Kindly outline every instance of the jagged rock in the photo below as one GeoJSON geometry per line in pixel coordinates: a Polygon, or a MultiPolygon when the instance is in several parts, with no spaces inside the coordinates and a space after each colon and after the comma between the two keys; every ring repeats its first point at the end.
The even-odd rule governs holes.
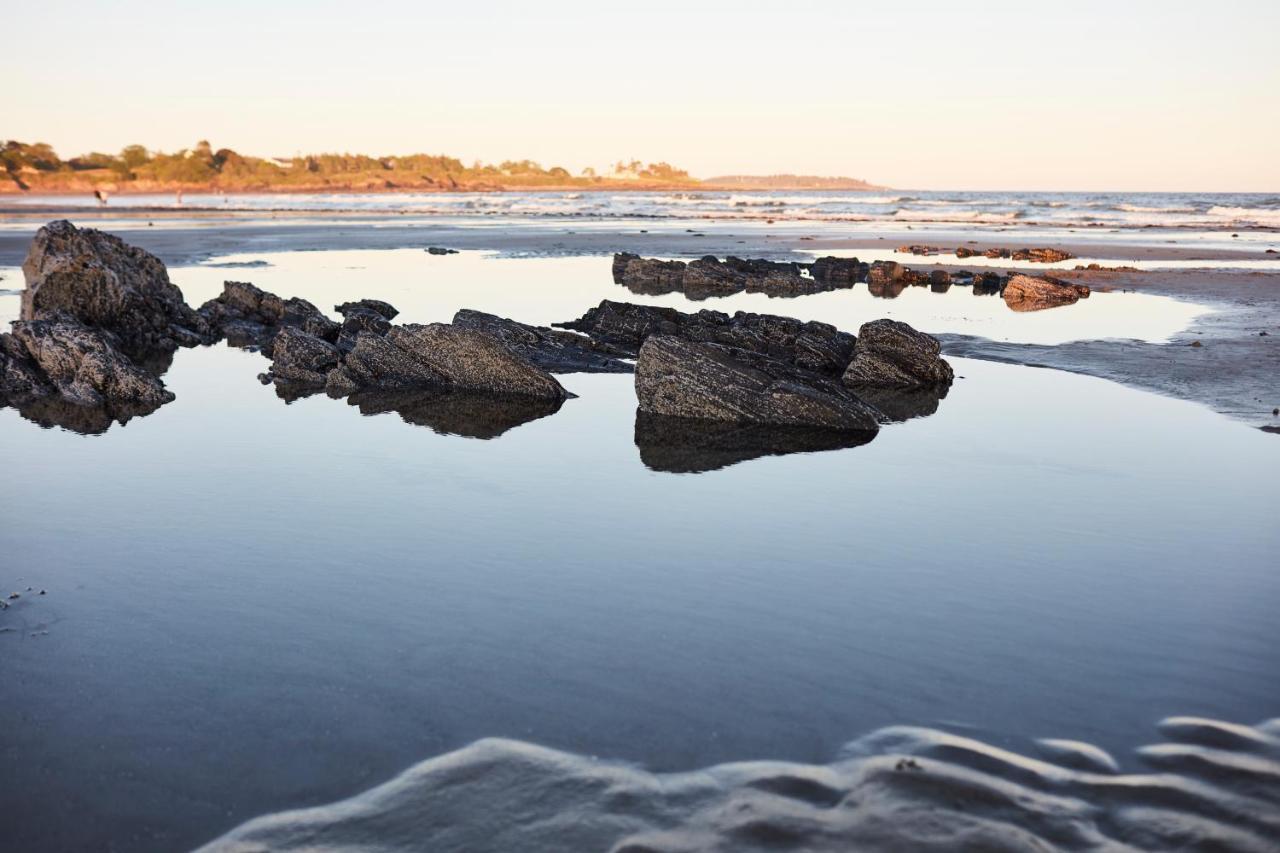
{"type": "Polygon", "coordinates": [[[397,390],[444,388],[560,400],[569,395],[552,376],[516,355],[496,340],[480,332],[441,324],[394,326],[383,336],[363,332],[357,336],[354,348],[344,356],[343,363],[328,373],[326,388],[332,393],[343,394],[362,389],[397,390]]]}
{"type": "Polygon", "coordinates": [[[679,261],[665,261],[654,259],[647,259],[631,253],[620,253],[613,255],[612,272],[615,283],[625,286],[634,292],[650,295],[659,295],[680,291],[683,286],[686,264],[679,261]]]}
{"type": "MultiPolygon", "coordinates": [[[[119,342],[111,334],[67,320],[15,321],[11,337],[27,352],[31,367],[38,371],[43,381],[68,403],[86,407],[121,405],[157,407],[173,400],[174,396],[157,378],[136,366],[119,348],[119,342]]],[[[6,344],[6,352],[13,352],[12,344],[6,344]]]]}
{"type": "Polygon", "coordinates": [[[577,372],[632,372],[633,366],[617,356],[628,356],[625,351],[594,340],[588,336],[573,332],[524,324],[487,313],[462,308],[455,315],[452,322],[455,327],[475,330],[496,339],[513,352],[545,370],[554,373],[577,372]]]}
{"type": "Polygon", "coordinates": [[[916,330],[904,323],[886,319],[865,323],[860,329],[854,356],[843,376],[843,382],[850,387],[910,387],[949,384],[953,378],[953,372],[949,364],[940,357],[940,344],[937,339],[916,330]]]}
{"type": "Polygon", "coordinates": [[[837,430],[811,427],[701,420],[653,414],[637,409],[634,436],[642,463],[651,470],[675,473],[696,473],[718,469],[764,456],[843,449],[869,443],[877,434],[872,431],[837,430]]]}
{"type": "Polygon", "coordinates": [[[179,288],[171,283],[163,263],[153,255],[114,236],[92,229],[79,229],[69,222],[61,219],[42,227],[36,234],[23,265],[26,287],[22,299],[23,320],[43,320],[61,314],[89,327],[103,329],[115,335],[123,351],[134,355],[157,349],[167,350],[211,341],[209,326],[186,304],[179,288]]]}
{"type": "Polygon", "coordinates": [[[856,258],[842,258],[830,256],[817,259],[809,265],[809,271],[813,278],[820,283],[836,285],[841,284],[851,285],[864,279],[869,271],[869,265],[861,262],[856,258]]]}
{"type": "Polygon", "coordinates": [[[1091,290],[1085,285],[1078,285],[1047,278],[1039,278],[1023,275],[1013,275],[1005,285],[1003,291],[1003,297],[1007,305],[1015,311],[1035,311],[1075,303],[1081,298],[1087,298],[1091,290]]]}
{"type": "Polygon", "coordinates": [[[695,342],[668,335],[651,335],[642,345],[636,367],[635,386],[640,410],[651,414],[705,420],[870,431],[878,429],[879,414],[850,394],[838,393],[799,383],[790,377],[780,379],[735,359],[729,347],[695,342]]]}
{"type": "Polygon", "coordinates": [[[1013,252],[1011,256],[1013,260],[1043,263],[1054,263],[1071,259],[1076,256],[1062,250],[1051,248],[1035,248],[1029,249],[1023,248],[1013,252]]]}
{"type": "Polygon", "coordinates": [[[357,335],[361,332],[368,332],[378,335],[384,335],[391,327],[391,321],[400,313],[393,306],[379,300],[364,299],[345,303],[334,307],[343,318],[336,343],[340,351],[349,352],[354,346],[357,335]]]}
{"type": "Polygon", "coordinates": [[[53,389],[31,358],[25,347],[15,336],[9,333],[2,333],[0,337],[0,406],[7,404],[10,400],[19,401],[53,394],[53,389]]]}
{"type": "Polygon", "coordinates": [[[372,312],[389,321],[394,319],[400,312],[390,304],[380,300],[370,299],[361,299],[356,301],[351,301],[335,306],[335,311],[345,318],[358,313],[372,312]]]}
{"type": "Polygon", "coordinates": [[[296,298],[282,299],[247,282],[224,282],[224,293],[202,305],[197,312],[218,336],[223,336],[236,345],[261,347],[269,356],[272,340],[283,326],[295,326],[310,334],[332,343],[336,342],[340,329],[339,324],[329,318],[307,300],[296,298]]]}
{"type": "Polygon", "coordinates": [[[458,250],[442,247],[431,246],[433,247],[427,247],[426,252],[433,255],[442,255],[459,254],[458,250]]]}
{"type": "Polygon", "coordinates": [[[279,330],[273,341],[270,375],[274,380],[305,385],[325,386],[328,373],[340,363],[341,353],[335,345],[293,326],[285,326],[279,330]]]}
{"type": "Polygon", "coordinates": [[[775,315],[738,312],[732,315],[708,310],[688,314],[669,308],[604,300],[577,320],[554,325],[582,332],[629,355],[635,356],[646,339],[653,334],[671,335],[693,341],[715,343],[762,355],[809,370],[839,376],[852,357],[855,341],[853,336],[824,323],[802,321],[775,315]]]}
{"type": "Polygon", "coordinates": [[[759,292],[774,296],[793,296],[833,289],[849,279],[811,277],[804,275],[804,267],[797,263],[738,258],[731,256],[722,261],[714,256],[707,256],[688,263],[647,259],[628,253],[615,254],[612,268],[615,282],[635,292],[650,295],[680,292],[694,300],[743,292],[759,292]]]}
{"type": "Polygon", "coordinates": [[[900,281],[904,278],[907,270],[904,266],[894,261],[876,261],[871,264],[867,276],[867,285],[883,286],[900,281]]]}
{"type": "Polygon", "coordinates": [[[956,258],[964,259],[969,258],[975,255],[974,250],[966,247],[958,247],[955,252],[956,258]]]}

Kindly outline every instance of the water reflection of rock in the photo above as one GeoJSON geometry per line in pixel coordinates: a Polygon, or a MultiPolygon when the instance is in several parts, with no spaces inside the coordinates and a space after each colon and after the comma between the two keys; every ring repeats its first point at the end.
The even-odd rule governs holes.
{"type": "Polygon", "coordinates": [[[699,473],[718,469],[761,457],[842,449],[868,444],[878,433],[805,427],[781,427],[770,425],[699,420],[652,414],[637,409],[635,424],[635,441],[643,464],[651,470],[674,473],[699,473]]]}
{"type": "Polygon", "coordinates": [[[500,396],[460,391],[432,391],[398,392],[363,391],[351,394],[347,401],[366,416],[395,412],[405,423],[429,428],[437,433],[486,440],[496,438],[516,427],[556,413],[562,405],[563,400],[512,396],[500,396]]]}
{"type": "Polygon", "coordinates": [[[931,386],[916,388],[888,388],[858,387],[857,396],[881,412],[889,422],[900,422],[935,414],[949,390],[949,384],[940,384],[931,386]]]}

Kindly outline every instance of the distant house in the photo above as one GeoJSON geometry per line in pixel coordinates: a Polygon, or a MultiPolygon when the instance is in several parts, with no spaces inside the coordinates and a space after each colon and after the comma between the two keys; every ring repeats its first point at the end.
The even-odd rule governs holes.
{"type": "Polygon", "coordinates": [[[267,158],[270,163],[284,169],[289,169],[294,166],[294,162],[292,158],[270,157],[272,158],[267,158]]]}

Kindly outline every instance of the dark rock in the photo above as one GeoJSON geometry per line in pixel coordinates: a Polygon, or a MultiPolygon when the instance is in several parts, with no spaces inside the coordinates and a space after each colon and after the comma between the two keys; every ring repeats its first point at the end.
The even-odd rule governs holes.
{"type": "Polygon", "coordinates": [[[640,411],[661,415],[693,419],[869,431],[878,429],[879,414],[852,395],[799,383],[793,375],[782,379],[735,359],[732,349],[714,344],[694,342],[668,335],[653,335],[643,342],[636,367],[635,384],[640,411]]]}
{"type": "Polygon", "coordinates": [[[632,372],[633,366],[617,356],[629,356],[626,351],[595,340],[588,336],[570,331],[528,325],[486,313],[462,308],[455,314],[452,323],[455,327],[475,330],[498,340],[510,350],[535,365],[553,373],[582,372],[632,372]]]}
{"type": "Polygon", "coordinates": [[[857,431],[719,421],[711,421],[659,415],[637,410],[634,437],[643,464],[651,470],[674,473],[698,473],[717,469],[764,456],[843,449],[868,443],[876,436],[876,431],[857,431]]]}
{"type": "Polygon", "coordinates": [[[350,395],[347,401],[365,415],[395,412],[407,424],[426,427],[440,434],[480,439],[493,439],[518,426],[556,413],[564,402],[558,399],[542,399],[526,396],[507,396],[435,389],[422,391],[395,392],[381,391],[360,391],[350,395]]]}
{"type": "Polygon", "coordinates": [[[389,321],[399,315],[399,311],[388,303],[380,300],[370,299],[359,299],[361,300],[348,302],[335,306],[334,310],[345,318],[355,314],[374,313],[389,321]]]}
{"type": "Polygon", "coordinates": [[[173,400],[173,396],[156,377],[137,367],[119,348],[119,341],[108,333],[65,320],[15,321],[12,336],[23,348],[45,382],[53,387],[61,398],[71,404],[90,407],[120,404],[157,407],[173,400]]]}
{"type": "Polygon", "coordinates": [[[1190,346],[1195,348],[1199,348],[1204,345],[1198,340],[1191,342],[1190,346]]]}
{"type": "Polygon", "coordinates": [[[865,403],[873,407],[883,414],[885,422],[900,422],[933,415],[937,412],[941,400],[945,398],[949,390],[950,385],[944,382],[912,388],[890,387],[878,387],[861,383],[855,389],[858,397],[865,403]]]}
{"type": "Polygon", "coordinates": [[[930,272],[930,287],[932,292],[939,293],[945,293],[950,289],[952,282],[951,274],[947,271],[943,270],[934,270],[930,272]]]}
{"type": "Polygon", "coordinates": [[[328,373],[339,365],[342,354],[335,345],[293,326],[287,326],[280,329],[273,342],[270,376],[276,381],[324,387],[328,373]]]}
{"type": "Polygon", "coordinates": [[[1003,278],[999,273],[991,272],[980,272],[973,275],[972,285],[974,294],[984,296],[995,295],[1001,292],[1003,285],[1003,278]]]}
{"type": "Polygon", "coordinates": [[[427,248],[426,250],[429,254],[436,255],[444,255],[457,254],[458,250],[441,247],[432,246],[427,248]]]}
{"type": "MultiPolygon", "coordinates": [[[[692,299],[698,300],[744,292],[759,292],[774,296],[788,297],[823,291],[851,284],[851,280],[837,277],[825,278],[806,276],[804,267],[797,263],[738,258],[731,256],[722,261],[714,256],[707,256],[688,263],[643,258],[629,253],[621,253],[614,256],[612,269],[615,282],[635,292],[650,295],[680,292],[692,299]]],[[[824,270],[832,266],[826,263],[824,270]]]]}
{"type": "Polygon", "coordinates": [[[868,275],[869,265],[861,262],[856,258],[841,258],[829,256],[816,259],[809,267],[810,274],[817,282],[825,284],[846,284],[851,285],[864,279],[868,275]]]}
{"type": "Polygon", "coordinates": [[[113,236],[93,229],[80,229],[63,219],[42,227],[35,236],[23,265],[27,286],[22,298],[22,319],[45,320],[57,315],[115,334],[120,349],[131,355],[209,342],[212,338],[207,324],[185,303],[181,290],[170,282],[164,264],[156,257],[113,236]]]}
{"type": "Polygon", "coordinates": [[[337,341],[340,326],[307,300],[296,298],[282,299],[247,282],[224,282],[223,293],[198,308],[198,314],[205,319],[216,335],[227,338],[233,345],[261,347],[269,356],[272,341],[279,330],[286,326],[296,327],[314,336],[333,343],[337,341]]]}
{"type": "Polygon", "coordinates": [[[855,338],[828,324],[802,321],[776,315],[738,312],[732,315],[708,310],[687,314],[670,308],[604,301],[577,320],[555,325],[579,331],[634,357],[646,339],[653,334],[671,335],[693,341],[721,344],[739,350],[764,356],[798,367],[838,377],[853,356],[855,338]]]}
{"type": "Polygon", "coordinates": [[[1007,305],[1015,311],[1035,311],[1074,303],[1089,295],[1090,289],[1085,285],[1077,285],[1053,279],[1014,274],[1004,286],[1003,297],[1007,305]]]}
{"type": "Polygon", "coordinates": [[[345,394],[359,389],[398,390],[442,388],[561,400],[569,395],[553,377],[512,352],[495,339],[478,331],[441,324],[394,326],[383,336],[364,333],[358,335],[353,349],[345,356],[342,364],[329,373],[326,388],[332,393],[345,394]]]}
{"type": "Polygon", "coordinates": [[[949,364],[940,357],[940,344],[938,340],[898,321],[883,319],[864,324],[860,330],[853,358],[843,376],[843,382],[851,388],[872,387],[885,387],[898,388],[949,384],[953,379],[953,372],[949,364]]]}
{"type": "Polygon", "coordinates": [[[956,257],[962,259],[968,258],[974,256],[975,252],[973,250],[966,247],[958,247],[955,252],[956,257]]]}

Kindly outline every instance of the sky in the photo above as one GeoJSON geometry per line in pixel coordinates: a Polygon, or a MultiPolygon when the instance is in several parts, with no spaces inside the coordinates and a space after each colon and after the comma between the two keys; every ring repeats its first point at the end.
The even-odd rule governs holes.
{"type": "Polygon", "coordinates": [[[1280,192],[1280,1],[1169,2],[781,2],[475,2],[278,0],[201,2],[134,0],[48,0],[14,5],[6,14],[0,73],[7,84],[0,112],[0,138],[49,142],[64,156],[140,144],[167,152],[201,140],[263,157],[337,151],[377,154],[436,153],[489,162],[526,158],[576,171],[621,160],[667,161],[696,175],[800,173],[857,177],[896,188],[1280,192]]]}

